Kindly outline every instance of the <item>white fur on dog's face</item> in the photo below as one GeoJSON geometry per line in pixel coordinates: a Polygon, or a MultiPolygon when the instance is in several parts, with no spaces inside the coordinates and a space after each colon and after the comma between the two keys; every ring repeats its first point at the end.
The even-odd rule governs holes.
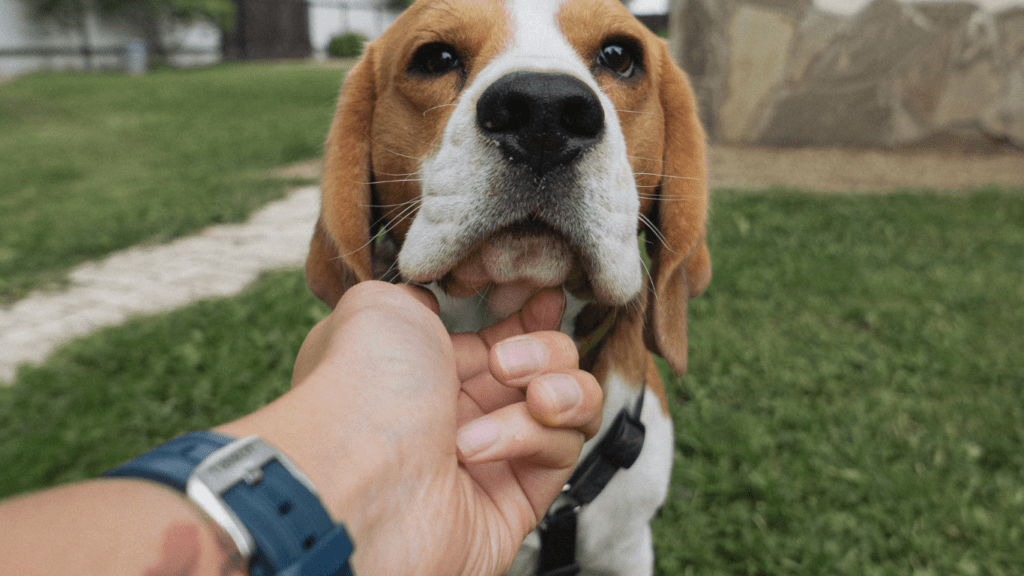
{"type": "Polygon", "coordinates": [[[608,304],[623,305],[637,297],[643,287],[643,271],[637,243],[637,229],[640,201],[614,105],[600,90],[589,69],[563,35],[558,22],[559,3],[548,0],[508,0],[512,40],[507,50],[485,66],[462,92],[444,130],[440,145],[423,161],[420,169],[422,203],[397,258],[402,277],[422,283],[446,278],[446,291],[455,296],[466,296],[492,286],[489,300],[497,317],[516,310],[540,287],[561,285],[584,274],[594,297],[608,304]],[[530,172],[510,162],[477,126],[476,106],[481,95],[495,81],[515,71],[561,73],[583,81],[597,96],[604,111],[605,126],[599,143],[582,153],[574,164],[537,180],[530,172]],[[533,219],[544,222],[539,229],[522,231],[508,226],[533,219]]]}

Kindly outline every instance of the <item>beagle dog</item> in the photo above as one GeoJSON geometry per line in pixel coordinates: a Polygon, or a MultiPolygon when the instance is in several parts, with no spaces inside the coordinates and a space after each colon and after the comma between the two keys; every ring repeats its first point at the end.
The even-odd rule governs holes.
{"type": "MultiPolygon", "coordinates": [[[[306,266],[307,283],[319,298],[333,307],[348,287],[373,278],[430,284],[442,303],[442,315],[451,331],[475,330],[513,312],[541,287],[562,286],[570,302],[562,328],[581,346],[581,367],[592,372],[605,389],[603,430],[584,447],[584,458],[594,452],[619,413],[636,410],[644,439],[632,464],[614,472],[588,504],[573,506],[576,568],[548,573],[652,574],[653,558],[650,522],[667,495],[674,453],[673,432],[664,389],[650,352],[661,355],[678,375],[686,369],[688,300],[704,291],[712,273],[704,234],[708,202],[705,139],[688,79],[672,61],[665,44],[628,13],[619,0],[419,0],[366,50],[347,76],[326,144],[322,205],[306,266]]],[[[511,573],[535,574],[540,538],[535,531],[525,542],[511,573]]]]}

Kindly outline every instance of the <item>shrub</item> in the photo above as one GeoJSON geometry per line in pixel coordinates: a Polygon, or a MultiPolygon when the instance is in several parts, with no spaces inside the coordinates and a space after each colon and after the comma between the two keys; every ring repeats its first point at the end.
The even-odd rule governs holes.
{"type": "Polygon", "coordinates": [[[366,41],[366,37],[358,33],[350,32],[333,37],[330,43],[328,50],[329,55],[336,58],[347,57],[354,57],[362,54],[364,45],[366,41]]]}

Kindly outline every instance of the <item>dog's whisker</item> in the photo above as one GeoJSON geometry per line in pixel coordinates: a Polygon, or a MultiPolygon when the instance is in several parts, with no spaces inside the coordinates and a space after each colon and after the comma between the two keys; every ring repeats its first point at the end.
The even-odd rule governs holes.
{"type": "Polygon", "coordinates": [[[395,208],[409,206],[422,202],[421,198],[417,198],[404,202],[393,204],[360,204],[360,207],[367,208],[395,208]]]}
{"type": "Polygon", "coordinates": [[[441,108],[450,107],[456,107],[458,103],[452,103],[448,104],[444,104],[432,107],[427,109],[423,111],[423,116],[426,117],[427,113],[441,108]]]}
{"type": "Polygon", "coordinates": [[[644,271],[645,276],[650,280],[652,286],[654,286],[654,280],[653,275],[650,269],[647,265],[641,257],[640,263],[644,271]]]}
{"type": "Polygon", "coordinates": [[[377,145],[380,148],[386,152],[404,158],[420,161],[420,158],[401,153],[390,149],[383,146],[377,145]]]}
{"type": "Polygon", "coordinates": [[[387,234],[403,221],[411,216],[416,210],[422,202],[422,199],[416,199],[405,203],[394,205],[396,207],[405,205],[405,207],[390,221],[384,216],[371,224],[370,228],[371,230],[381,225],[381,229],[378,234],[373,236],[366,242],[360,246],[338,257],[343,257],[350,256],[373,244],[380,234],[387,234]]]}
{"type": "Polygon", "coordinates": [[[661,244],[666,249],[675,254],[675,252],[669,244],[665,236],[658,228],[656,224],[647,217],[641,213],[639,216],[641,220],[661,244]]]}
{"type": "MultiPolygon", "coordinates": [[[[646,321],[644,307],[638,298],[626,304],[626,310],[635,312],[641,321],[641,328],[645,327],[646,321]]],[[[649,271],[646,271],[647,277],[651,279],[651,283],[653,286],[653,279],[649,271]]]]}
{"type": "Polygon", "coordinates": [[[351,256],[372,245],[376,240],[377,236],[373,236],[366,242],[357,248],[343,254],[340,254],[336,259],[340,260],[346,257],[351,256]]]}
{"type": "Polygon", "coordinates": [[[600,87],[603,93],[604,92],[614,87],[621,86],[619,85],[624,84],[618,79],[616,79],[604,86],[600,87]]]}
{"type": "Polygon", "coordinates": [[[633,114],[644,115],[660,117],[664,115],[654,112],[642,111],[629,110],[625,109],[615,109],[616,113],[633,114]]]}
{"type": "Polygon", "coordinates": [[[488,290],[489,286],[485,286],[474,295],[479,297],[482,303],[486,304],[489,307],[492,302],[489,297],[488,290]]]}
{"type": "MultiPolygon", "coordinates": [[[[666,201],[681,201],[695,198],[699,198],[703,196],[702,194],[666,194],[662,192],[660,193],[638,193],[638,197],[643,200],[645,199],[649,200],[666,201]]],[[[656,186],[654,187],[647,187],[650,188],[657,188],[656,186]]]]}
{"type": "Polygon", "coordinates": [[[627,158],[654,162],[659,162],[663,159],[645,157],[641,156],[632,155],[626,154],[627,158]]]}
{"type": "Polygon", "coordinates": [[[678,176],[666,174],[653,173],[645,172],[634,172],[634,176],[644,175],[649,176],[656,176],[662,178],[697,181],[700,182],[709,182],[710,180],[706,178],[683,176],[678,176]]]}
{"type": "Polygon", "coordinates": [[[389,148],[385,146],[378,143],[372,139],[370,139],[371,144],[376,147],[390,154],[404,158],[415,160],[418,162],[422,160],[422,158],[405,154],[389,148]]]}
{"type": "MultiPolygon", "coordinates": [[[[396,258],[385,271],[377,279],[394,283],[396,281],[402,281],[400,272],[397,272],[397,267],[398,263],[396,258]]],[[[409,283],[407,282],[403,281],[403,283],[409,283]]]]}
{"type": "Polygon", "coordinates": [[[357,184],[364,185],[376,184],[391,183],[419,182],[424,180],[421,178],[399,178],[401,179],[385,180],[375,180],[372,182],[356,182],[357,184]]]}
{"type": "Polygon", "coordinates": [[[406,203],[406,206],[393,217],[390,223],[391,224],[390,228],[384,227],[384,232],[389,232],[404,220],[412,216],[422,203],[422,199],[416,199],[416,200],[406,203]]]}
{"type": "MultiPolygon", "coordinates": [[[[663,197],[670,200],[677,199],[675,200],[703,196],[703,194],[692,194],[688,195],[672,194],[663,197]]],[[[637,189],[657,189],[662,187],[662,184],[643,185],[637,184],[637,189]]],[[[662,197],[655,194],[649,193],[645,195],[641,193],[642,196],[655,199],[662,197]]],[[[721,181],[712,180],[708,180],[707,184],[715,184],[721,181]]]]}
{"type": "Polygon", "coordinates": [[[405,177],[414,176],[418,175],[418,172],[402,173],[390,173],[375,171],[374,174],[376,175],[380,175],[396,177],[405,177]]]}
{"type": "Polygon", "coordinates": [[[389,150],[387,151],[391,153],[405,158],[414,160],[418,162],[420,162],[424,159],[421,157],[408,155],[393,151],[389,150]]]}

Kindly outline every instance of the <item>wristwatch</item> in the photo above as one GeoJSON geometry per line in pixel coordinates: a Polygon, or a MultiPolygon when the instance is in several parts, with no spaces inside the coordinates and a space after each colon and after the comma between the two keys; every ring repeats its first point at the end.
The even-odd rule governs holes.
{"type": "Polygon", "coordinates": [[[167,484],[183,492],[212,518],[231,537],[254,576],[353,575],[348,562],[353,546],[343,526],[334,524],[321,502],[313,484],[300,470],[272,446],[256,436],[240,439],[216,433],[204,431],[185,434],[103,474],[107,477],[138,477],[167,484]]]}

